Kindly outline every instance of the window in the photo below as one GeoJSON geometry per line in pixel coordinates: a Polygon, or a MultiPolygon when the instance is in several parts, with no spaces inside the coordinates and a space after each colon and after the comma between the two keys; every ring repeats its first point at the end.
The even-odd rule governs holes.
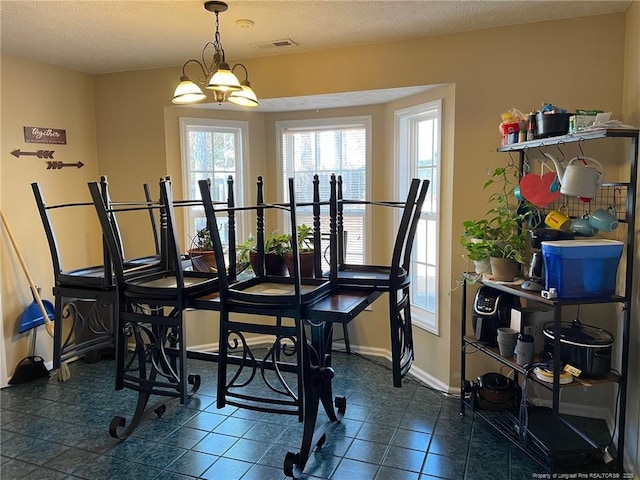
{"type": "MultiPolygon", "coordinates": [[[[198,181],[202,179],[210,179],[212,183],[212,200],[223,202],[227,201],[227,180],[230,175],[234,180],[234,194],[236,199],[243,199],[242,182],[243,163],[247,152],[248,127],[246,122],[228,121],[194,118],[180,118],[183,174],[183,190],[185,199],[200,199],[198,181]]],[[[207,226],[204,211],[201,207],[192,207],[185,210],[185,232],[188,246],[198,230],[207,226]]],[[[219,226],[223,242],[227,243],[227,222],[225,216],[220,216],[219,226]]]]}
{"type": "MultiPolygon", "coordinates": [[[[329,178],[332,173],[343,176],[343,198],[361,200],[367,199],[367,169],[370,162],[370,141],[371,117],[350,117],[342,118],[281,122],[276,123],[280,138],[279,145],[280,149],[279,156],[282,160],[282,191],[286,192],[287,178],[295,177],[297,201],[302,202],[311,202],[313,192],[311,188],[314,173],[320,176],[321,198],[328,198],[329,178]]],[[[346,262],[351,263],[364,263],[366,256],[366,231],[365,208],[361,205],[349,205],[344,208],[344,228],[346,232],[346,262]]],[[[310,206],[306,211],[300,210],[298,222],[312,225],[312,214],[310,206]]],[[[328,208],[322,212],[322,225],[328,225],[328,208]]]]}
{"type": "Polygon", "coordinates": [[[411,286],[412,316],[416,325],[438,335],[438,293],[437,289],[438,281],[438,234],[439,224],[438,220],[440,187],[440,167],[441,123],[442,101],[435,101],[396,112],[396,129],[399,164],[399,191],[405,196],[410,178],[415,177],[429,180],[430,184],[418,226],[412,253],[411,270],[412,282],[411,286]]]}

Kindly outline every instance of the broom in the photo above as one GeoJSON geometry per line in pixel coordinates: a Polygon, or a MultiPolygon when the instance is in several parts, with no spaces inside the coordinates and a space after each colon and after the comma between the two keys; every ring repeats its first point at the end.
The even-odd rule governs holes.
{"type": "MultiPolygon", "coordinates": [[[[28,281],[34,299],[38,305],[43,316],[47,333],[54,339],[54,323],[50,320],[49,315],[43,303],[37,288],[34,283],[30,275],[25,262],[20,252],[11,230],[2,210],[0,208],[0,217],[19,262],[28,281]]],[[[64,382],[68,381],[70,377],[70,373],[68,365],[65,363],[61,363],[60,368],[54,374],[59,382],[64,382]]]]}

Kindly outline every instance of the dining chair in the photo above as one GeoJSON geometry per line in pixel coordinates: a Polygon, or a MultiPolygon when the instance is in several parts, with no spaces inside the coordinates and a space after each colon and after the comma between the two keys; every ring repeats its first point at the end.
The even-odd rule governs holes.
{"type": "Polygon", "coordinates": [[[410,297],[411,285],[411,254],[415,235],[429,184],[429,180],[412,179],[405,202],[347,200],[343,196],[342,180],[339,176],[336,195],[337,233],[337,252],[338,264],[337,281],[340,286],[345,287],[364,288],[389,293],[389,319],[390,325],[393,383],[395,387],[401,387],[403,377],[408,373],[414,358],[410,297]],[[343,240],[344,236],[344,205],[358,204],[376,207],[396,208],[402,210],[399,226],[396,232],[390,265],[349,264],[344,261],[345,256],[343,240]]]}
{"type": "MultiPolygon", "coordinates": [[[[81,356],[89,363],[97,361],[103,353],[113,351],[113,310],[112,306],[115,301],[115,284],[112,276],[111,263],[107,248],[103,240],[102,251],[103,263],[69,270],[63,267],[62,251],[58,244],[57,229],[61,232],[64,227],[62,220],[65,215],[69,218],[69,212],[80,216],[84,207],[94,211],[93,202],[84,202],[49,204],[45,201],[41,186],[35,181],[31,186],[48,244],[53,267],[54,279],[53,293],[55,300],[54,347],[53,358],[54,369],[59,368],[61,364],[81,356]]],[[[157,261],[160,241],[155,217],[151,213],[150,220],[156,246],[155,254],[138,258],[130,258],[125,261],[131,264],[142,264],[157,261]]],[[[108,203],[109,195],[107,176],[101,176],[99,184],[103,197],[108,203]]],[[[151,201],[149,185],[144,183],[143,188],[147,201],[151,201]]],[[[118,226],[114,222],[114,227],[118,232],[118,226]]]]}
{"type": "MultiPolygon", "coordinates": [[[[202,179],[199,184],[219,270],[218,274],[219,289],[216,309],[220,311],[218,365],[216,405],[219,409],[228,405],[259,411],[297,416],[300,422],[304,422],[301,452],[286,454],[284,472],[291,476],[299,465],[304,465],[313,446],[324,442],[323,435],[313,435],[319,404],[318,394],[314,394],[318,385],[333,376],[329,358],[321,349],[322,341],[316,338],[315,349],[308,341],[303,315],[304,308],[330,292],[332,283],[326,278],[301,278],[298,245],[292,241],[293,267],[288,276],[273,276],[265,274],[263,259],[259,258],[254,274],[245,280],[230,281],[227,275],[225,251],[219,228],[219,211],[212,203],[209,185],[202,179]]],[[[235,208],[235,213],[255,216],[258,245],[264,236],[265,212],[281,212],[287,214],[290,231],[296,232],[297,223],[294,179],[288,179],[289,203],[265,203],[260,188],[256,205],[235,208]]],[[[331,420],[336,421],[346,405],[346,399],[336,399],[337,415],[332,405],[323,404],[331,420]]],[[[258,248],[258,256],[264,255],[264,248],[258,248]]],[[[208,308],[203,302],[199,308],[208,308]]]]}
{"type": "MultiPolygon", "coordinates": [[[[152,410],[159,416],[163,414],[166,408],[163,401],[147,409],[149,398],[153,395],[164,397],[178,397],[182,403],[199,388],[200,376],[187,374],[184,314],[187,298],[213,292],[219,288],[215,274],[184,271],[176,223],[171,180],[167,177],[160,180],[160,200],[153,202],[147,201],[120,202],[106,201],[98,182],[89,183],[89,189],[101,226],[113,268],[117,298],[117,324],[115,329],[116,375],[116,389],[128,388],[138,392],[138,400],[135,412],[128,426],[124,417],[117,415],[112,419],[109,430],[113,438],[126,438],[135,430],[146,410],[152,410]],[[150,209],[159,213],[160,223],[161,251],[157,263],[132,265],[126,262],[123,253],[121,232],[113,226],[126,217],[130,217],[128,225],[136,225],[140,215],[147,215],[150,209]],[[193,388],[188,391],[188,384],[193,388]]],[[[129,238],[137,239],[141,231],[127,232],[129,238]]]]}

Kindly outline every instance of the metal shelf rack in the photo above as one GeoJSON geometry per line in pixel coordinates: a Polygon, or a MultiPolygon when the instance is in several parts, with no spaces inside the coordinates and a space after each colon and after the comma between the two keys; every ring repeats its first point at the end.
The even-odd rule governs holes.
{"type": "MultiPolygon", "coordinates": [[[[544,299],[539,294],[516,287],[489,282],[483,282],[492,287],[530,301],[548,305],[553,308],[554,336],[554,352],[561,352],[560,336],[562,308],[569,305],[605,303],[622,303],[622,326],[618,336],[621,353],[620,375],[611,374],[603,379],[575,382],[565,385],[560,384],[561,355],[555,354],[553,361],[553,384],[541,382],[519,365],[499,355],[497,349],[489,347],[466,335],[467,321],[467,279],[463,283],[462,293],[461,336],[461,378],[465,380],[467,346],[472,347],[512,370],[515,378],[528,374],[527,380],[531,379],[552,391],[552,408],[540,414],[540,410],[529,422],[529,426],[538,422],[548,422],[549,433],[546,446],[530,441],[530,437],[519,423],[518,416],[505,412],[475,411],[485,420],[547,470],[556,472],[566,467],[566,462],[574,453],[565,449],[566,442],[560,440],[568,429],[584,440],[584,436],[560,415],[560,389],[574,385],[586,387],[604,383],[617,383],[619,390],[619,408],[615,419],[618,436],[614,459],[616,471],[623,472],[623,464],[627,391],[632,288],[634,275],[636,216],[638,173],[638,130],[624,129],[602,129],[555,137],[532,140],[498,147],[497,152],[518,152],[520,172],[524,172],[525,152],[530,149],[608,138],[625,138],[629,140],[629,182],[603,184],[590,208],[599,208],[615,202],[620,223],[626,223],[625,259],[620,263],[625,267],[623,283],[619,286],[617,294],[609,297],[597,297],[562,299],[544,299]]],[[[582,216],[581,205],[577,199],[562,198],[559,205],[568,205],[569,215],[573,217],[582,216]]],[[[587,442],[580,458],[601,458],[603,453],[598,447],[587,442]]],[[[469,404],[464,392],[460,402],[460,412],[463,416],[469,404]]]]}

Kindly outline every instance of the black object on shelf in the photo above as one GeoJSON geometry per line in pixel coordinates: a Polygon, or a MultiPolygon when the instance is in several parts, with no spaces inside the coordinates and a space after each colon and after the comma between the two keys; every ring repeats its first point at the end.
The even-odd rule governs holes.
{"type": "Polygon", "coordinates": [[[473,309],[473,328],[476,339],[481,341],[490,346],[497,346],[497,329],[503,327],[509,327],[510,321],[511,309],[514,303],[514,296],[487,286],[483,286],[478,289],[475,297],[473,309]]]}

